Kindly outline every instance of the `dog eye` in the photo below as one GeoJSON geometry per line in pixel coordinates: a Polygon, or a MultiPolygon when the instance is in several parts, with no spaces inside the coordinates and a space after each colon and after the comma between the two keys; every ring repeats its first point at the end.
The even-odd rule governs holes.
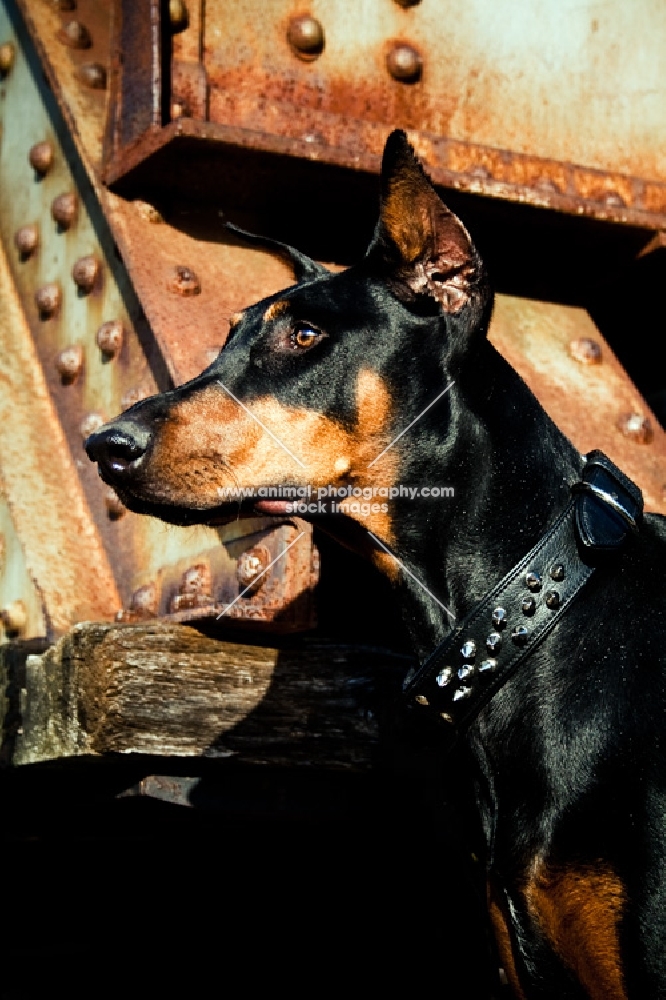
{"type": "Polygon", "coordinates": [[[297,325],[292,331],[290,337],[290,344],[293,349],[298,350],[307,350],[314,346],[324,335],[309,324],[303,323],[297,325]]]}

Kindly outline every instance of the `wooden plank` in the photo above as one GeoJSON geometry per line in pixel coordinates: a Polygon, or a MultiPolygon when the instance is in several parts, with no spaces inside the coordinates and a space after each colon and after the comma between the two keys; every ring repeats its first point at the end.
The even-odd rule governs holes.
{"type": "Polygon", "coordinates": [[[5,740],[5,760],[14,765],[81,755],[132,753],[184,757],[233,758],[244,762],[320,766],[356,770],[371,769],[379,757],[381,708],[397,690],[409,659],[373,649],[322,644],[313,640],[281,648],[223,642],[200,633],[195,628],[156,621],[137,625],[90,623],[78,625],[42,654],[27,651],[23,673],[10,663],[11,646],[4,655],[8,689],[17,691],[13,712],[20,714],[20,724],[5,740]]]}

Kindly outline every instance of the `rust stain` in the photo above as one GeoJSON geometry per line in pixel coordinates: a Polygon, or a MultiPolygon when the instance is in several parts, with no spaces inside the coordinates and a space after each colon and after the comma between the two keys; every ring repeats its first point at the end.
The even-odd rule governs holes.
{"type": "Polygon", "coordinates": [[[599,447],[638,484],[643,492],[647,510],[666,513],[666,505],[662,491],[666,458],[666,433],[661,427],[585,310],[556,304],[498,295],[489,333],[489,339],[529,385],[548,414],[582,454],[599,447]],[[648,442],[638,444],[622,430],[627,413],[649,421],[651,435],[648,442]],[[570,352],[571,341],[593,340],[599,349],[600,361],[594,364],[581,364],[570,352]]]}
{"type": "Polygon", "coordinates": [[[591,1000],[626,1000],[618,935],[618,927],[625,900],[625,892],[622,883],[609,866],[602,863],[581,869],[560,867],[551,869],[541,859],[537,859],[524,891],[528,911],[540,926],[557,953],[576,976],[591,1000]]]}

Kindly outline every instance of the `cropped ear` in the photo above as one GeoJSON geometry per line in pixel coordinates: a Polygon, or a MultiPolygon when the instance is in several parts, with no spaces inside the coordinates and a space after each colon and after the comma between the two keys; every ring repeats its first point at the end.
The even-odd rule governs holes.
{"type": "Polygon", "coordinates": [[[379,258],[388,270],[393,289],[399,297],[412,298],[416,295],[430,295],[446,313],[458,313],[469,301],[475,291],[485,284],[485,274],[482,262],[464,225],[442,202],[425,173],[403,131],[397,129],[388,137],[382,161],[380,216],[368,257],[375,261],[379,258]]]}
{"type": "Polygon", "coordinates": [[[273,239],[249,232],[229,222],[224,221],[225,228],[237,235],[245,242],[273,253],[291,266],[297,283],[307,282],[323,276],[330,276],[330,272],[324,267],[291,246],[273,239]]]}

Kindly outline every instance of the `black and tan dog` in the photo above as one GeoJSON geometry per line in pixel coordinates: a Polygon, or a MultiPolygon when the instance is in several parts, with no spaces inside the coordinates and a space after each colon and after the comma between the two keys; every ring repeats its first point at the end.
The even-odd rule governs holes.
{"type": "MultiPolygon", "coordinates": [[[[334,275],[290,248],[274,247],[290,257],[299,283],[235,316],[228,342],[215,362],[199,377],[173,391],[142,401],[88,440],[88,453],[129,508],[177,523],[218,523],[237,517],[238,502],[221,500],[225,487],[326,486],[386,487],[452,484],[456,498],[400,498],[362,514],[315,514],[342,543],[365,554],[394,581],[417,652],[424,658],[451,633],[451,623],[463,621],[570,509],[572,486],[584,478],[585,462],[549,419],[524,383],[485,339],[493,299],[483,265],[463,224],[442,204],[401,132],[390,136],[384,154],[380,221],[365,259],[334,275]]],[[[479,764],[479,809],[487,836],[489,904],[503,963],[517,997],[610,999],[666,997],[666,725],[665,522],[648,516],[636,533],[611,556],[599,557],[574,602],[548,624],[542,641],[470,719],[464,736],[479,764]]],[[[285,513],[283,499],[243,501],[246,512],[285,513]]],[[[468,646],[460,677],[497,663],[492,657],[476,664],[468,646]]],[[[590,486],[625,518],[612,489],[590,486]]],[[[437,672],[437,684],[447,684],[453,665],[437,672]]],[[[522,604],[525,616],[535,613],[529,594],[522,604]]],[[[552,580],[562,579],[564,566],[557,566],[552,580]]]]}

